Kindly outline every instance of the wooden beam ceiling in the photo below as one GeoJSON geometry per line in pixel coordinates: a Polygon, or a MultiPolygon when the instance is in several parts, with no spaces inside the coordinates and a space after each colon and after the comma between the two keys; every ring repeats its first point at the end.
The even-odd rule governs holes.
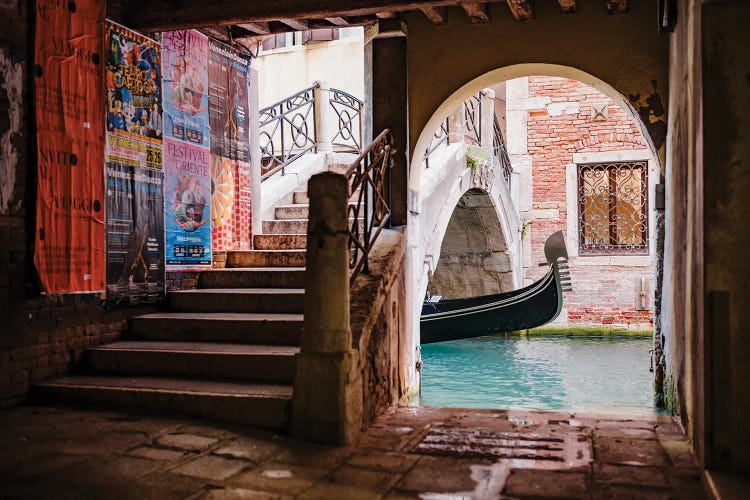
{"type": "Polygon", "coordinates": [[[628,4],[627,0],[606,0],[607,7],[609,14],[614,14],[623,13],[627,11],[628,4]]]}
{"type": "Polygon", "coordinates": [[[279,19],[280,22],[288,26],[296,31],[305,31],[310,29],[309,24],[306,20],[287,18],[279,19]]]}
{"type": "Polygon", "coordinates": [[[420,9],[423,13],[433,24],[440,25],[445,24],[446,20],[445,8],[426,7],[420,9]]]}
{"type": "Polygon", "coordinates": [[[533,12],[532,5],[530,0],[507,0],[507,3],[515,20],[520,21],[524,21],[529,20],[533,18],[533,12]]]}
{"type": "Polygon", "coordinates": [[[154,2],[150,0],[121,0],[127,5],[123,8],[126,25],[142,31],[160,31],[218,25],[224,25],[263,21],[275,21],[283,19],[319,19],[356,16],[390,16],[394,13],[454,5],[473,4],[482,4],[499,0],[271,0],[265,1],[253,0],[177,0],[154,2]]]}
{"type": "Polygon", "coordinates": [[[557,0],[563,13],[568,14],[575,13],[577,9],[576,4],[576,0],[557,0]]]}
{"type": "Polygon", "coordinates": [[[267,35],[271,34],[270,27],[268,22],[249,22],[247,23],[240,23],[236,25],[247,30],[248,31],[257,35],[267,35]]]}
{"type": "Polygon", "coordinates": [[[463,4],[461,5],[464,10],[473,24],[484,24],[490,22],[488,7],[486,3],[469,3],[467,4],[463,4]]]}
{"type": "Polygon", "coordinates": [[[324,19],[329,22],[332,25],[341,27],[345,27],[349,26],[349,22],[344,18],[342,17],[329,17],[324,19]]]}

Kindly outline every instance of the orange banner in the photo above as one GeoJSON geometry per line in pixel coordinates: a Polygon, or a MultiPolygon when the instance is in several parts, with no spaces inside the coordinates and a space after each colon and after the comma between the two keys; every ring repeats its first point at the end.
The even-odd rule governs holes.
{"type": "Polygon", "coordinates": [[[37,229],[35,245],[35,262],[45,293],[104,291],[105,287],[104,148],[103,46],[104,2],[100,0],[79,0],[68,2],[53,0],[37,0],[36,6],[35,81],[38,168],[37,229]]]}

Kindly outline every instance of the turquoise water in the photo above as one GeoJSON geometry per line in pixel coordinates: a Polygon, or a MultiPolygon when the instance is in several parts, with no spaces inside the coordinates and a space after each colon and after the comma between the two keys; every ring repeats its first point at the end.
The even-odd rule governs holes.
{"type": "Polygon", "coordinates": [[[505,409],[550,410],[606,413],[656,414],[653,402],[653,374],[649,371],[652,340],[648,338],[494,337],[483,337],[422,346],[423,374],[421,404],[432,406],[505,409]]]}

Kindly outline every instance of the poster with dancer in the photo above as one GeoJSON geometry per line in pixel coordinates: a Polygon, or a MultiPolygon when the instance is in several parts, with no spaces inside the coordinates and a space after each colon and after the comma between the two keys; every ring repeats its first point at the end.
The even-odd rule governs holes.
{"type": "Polygon", "coordinates": [[[35,4],[34,88],[36,125],[37,171],[36,229],[34,247],[34,261],[44,293],[101,292],[105,287],[105,246],[103,148],[104,127],[103,123],[102,58],[104,7],[102,2],[87,0],[68,2],[38,0],[35,4]]]}
{"type": "Polygon", "coordinates": [[[165,164],[165,217],[166,239],[166,262],[168,269],[192,269],[211,265],[211,212],[210,201],[211,191],[210,154],[208,149],[181,141],[165,138],[164,144],[165,164]]]}
{"type": "Polygon", "coordinates": [[[108,161],[106,165],[107,218],[107,301],[111,304],[131,305],[157,302],[163,299],[165,294],[163,183],[164,173],[160,170],[108,161]]]}
{"type": "Polygon", "coordinates": [[[236,50],[217,41],[210,40],[208,64],[210,135],[211,153],[226,158],[244,161],[250,161],[248,102],[248,83],[249,59],[236,50]]]}
{"type": "Polygon", "coordinates": [[[208,105],[209,107],[207,62],[208,56],[208,37],[194,30],[182,30],[162,33],[163,60],[164,128],[165,136],[199,145],[208,148],[210,139],[208,105]]]}
{"type": "Polygon", "coordinates": [[[162,168],[162,147],[163,125],[162,120],[161,47],[157,42],[140,34],[109,21],[106,26],[105,82],[106,92],[106,160],[142,167],[162,168]]]}

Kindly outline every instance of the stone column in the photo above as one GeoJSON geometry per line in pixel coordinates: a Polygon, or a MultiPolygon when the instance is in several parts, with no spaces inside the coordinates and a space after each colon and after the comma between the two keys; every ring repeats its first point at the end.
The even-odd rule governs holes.
{"type": "Polygon", "coordinates": [[[251,238],[251,247],[253,246],[252,239],[252,235],[262,233],[262,221],[261,217],[262,197],[261,183],[262,167],[262,154],[260,146],[259,135],[259,75],[257,68],[251,67],[249,71],[248,100],[249,138],[251,168],[250,168],[251,208],[251,226],[250,230],[251,238]]]}
{"type": "Polygon", "coordinates": [[[313,91],[314,99],[314,122],[316,137],[315,149],[317,153],[326,152],[332,151],[332,141],[335,134],[335,129],[333,121],[333,114],[330,104],[330,95],[328,87],[324,81],[315,81],[313,91]]]}
{"type": "Polygon", "coordinates": [[[377,34],[367,43],[365,63],[365,86],[366,102],[373,102],[370,108],[372,115],[372,136],[375,137],[387,127],[391,130],[394,141],[394,164],[391,174],[391,190],[390,197],[392,213],[391,220],[393,225],[405,225],[407,221],[407,201],[409,162],[408,121],[407,66],[406,35],[406,25],[397,19],[380,20],[377,34]]]}
{"type": "Polygon", "coordinates": [[[332,172],[325,172],[313,176],[308,183],[310,202],[308,227],[303,334],[300,353],[297,357],[292,416],[292,434],[300,438],[342,445],[354,444],[358,439],[362,423],[362,392],[358,353],[352,347],[349,312],[349,288],[348,209],[349,186],[346,176],[332,172]]]}
{"type": "Polygon", "coordinates": [[[493,158],[494,119],[494,100],[495,94],[492,89],[486,88],[480,94],[480,110],[481,130],[480,145],[488,154],[488,158],[493,158]]]}

